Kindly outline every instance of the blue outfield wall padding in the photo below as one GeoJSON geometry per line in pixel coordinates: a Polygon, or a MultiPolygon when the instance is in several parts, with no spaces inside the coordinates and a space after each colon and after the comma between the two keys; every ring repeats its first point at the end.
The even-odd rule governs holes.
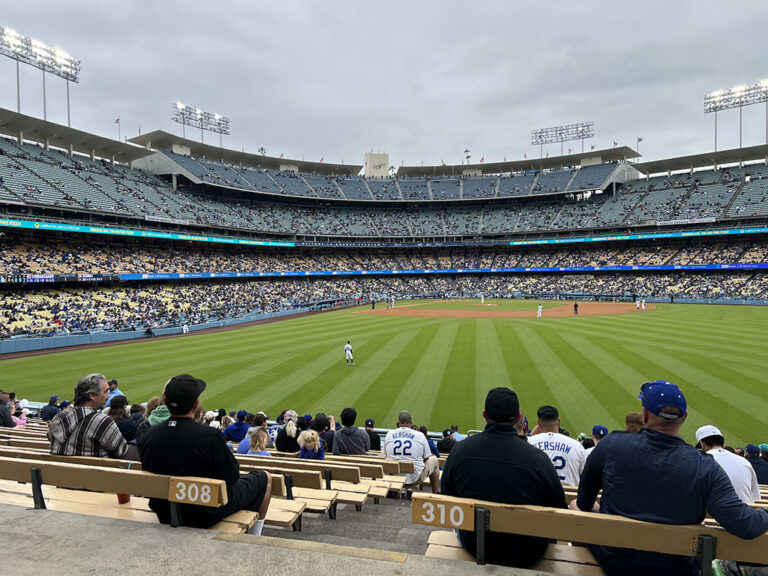
{"type": "MultiPolygon", "coordinates": [[[[96,332],[89,334],[81,334],[46,337],[26,337],[14,338],[0,341],[0,354],[34,351],[73,346],[96,344],[119,341],[147,339],[143,330],[121,332],[96,332]]],[[[190,326],[190,332],[211,328],[234,325],[277,317],[283,317],[308,312],[318,307],[303,307],[266,314],[254,314],[238,318],[229,319],[190,326]]],[[[155,336],[161,336],[173,334],[179,334],[183,331],[180,327],[161,328],[153,329],[155,336]]]]}

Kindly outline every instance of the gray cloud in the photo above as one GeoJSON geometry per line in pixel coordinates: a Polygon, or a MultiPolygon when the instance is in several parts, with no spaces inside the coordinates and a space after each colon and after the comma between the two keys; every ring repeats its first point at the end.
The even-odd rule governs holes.
{"type": "MultiPolygon", "coordinates": [[[[768,77],[760,45],[768,19],[762,3],[652,0],[643,3],[485,0],[471,3],[452,0],[377,4],[355,1],[171,2],[81,0],[74,4],[37,1],[4,5],[1,24],[64,49],[83,60],[82,82],[72,88],[74,126],[116,138],[114,119],[120,117],[124,136],[156,129],[181,132],[170,120],[170,106],[176,99],[231,117],[233,132],[224,145],[254,151],[264,145],[270,154],[357,163],[369,148],[389,151],[393,164],[460,162],[466,146],[487,162],[539,154],[529,143],[530,129],[584,120],[596,120],[598,147],[611,146],[613,141],[634,146],[636,136],[642,136],[641,152],[650,159],[707,151],[712,148],[713,118],[702,113],[702,97],[707,91],[768,77]]],[[[25,70],[22,76],[23,112],[42,116],[41,81],[38,71],[25,70]]],[[[744,110],[744,145],[765,142],[764,110],[744,110]]],[[[51,78],[47,82],[49,119],[66,122],[63,81],[51,78]]],[[[0,106],[15,108],[15,69],[10,61],[0,61],[0,106]]],[[[720,114],[720,148],[738,145],[738,111],[720,114]]]]}

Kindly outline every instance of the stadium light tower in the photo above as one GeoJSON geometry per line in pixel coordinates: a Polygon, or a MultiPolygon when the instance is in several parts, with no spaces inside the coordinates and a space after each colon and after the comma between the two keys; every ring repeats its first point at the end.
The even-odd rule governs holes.
{"type": "Polygon", "coordinates": [[[543,158],[543,145],[546,144],[559,142],[561,145],[561,157],[563,154],[563,145],[565,141],[581,140],[582,146],[582,154],[584,151],[584,141],[585,139],[594,137],[594,121],[589,121],[566,125],[534,130],[531,131],[531,145],[540,145],[540,150],[543,158]]]}
{"type": "Polygon", "coordinates": [[[220,137],[220,147],[223,147],[223,140],[222,135],[230,135],[230,129],[229,118],[216,114],[202,111],[201,109],[187,106],[180,102],[176,102],[173,106],[172,111],[172,120],[178,123],[182,124],[182,134],[185,139],[185,126],[188,125],[195,128],[199,128],[201,132],[201,142],[204,141],[203,133],[206,131],[218,133],[220,137]]]}
{"type": "Polygon", "coordinates": [[[17,112],[20,112],[20,81],[19,64],[24,63],[40,69],[43,75],[43,104],[44,120],[47,120],[47,115],[45,73],[49,72],[66,80],[68,126],[71,126],[70,97],[69,81],[79,83],[80,61],[70,56],[59,48],[52,48],[37,40],[26,37],[7,27],[0,27],[0,53],[16,61],[17,97],[17,112]]]}
{"type": "Polygon", "coordinates": [[[768,144],[768,79],[749,85],[740,85],[728,90],[718,90],[704,96],[704,113],[715,113],[715,151],[717,151],[717,112],[734,108],[739,108],[739,147],[742,148],[743,128],[743,107],[761,103],[765,103],[766,111],[766,144],[768,144]]]}

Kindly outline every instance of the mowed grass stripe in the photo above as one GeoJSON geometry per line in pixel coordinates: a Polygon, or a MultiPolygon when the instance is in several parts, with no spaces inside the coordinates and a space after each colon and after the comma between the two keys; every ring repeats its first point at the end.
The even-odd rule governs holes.
{"type": "MultiPolygon", "coordinates": [[[[374,366],[363,367],[364,364],[352,366],[346,364],[343,348],[340,344],[337,348],[337,361],[329,366],[325,370],[319,371],[306,380],[294,383],[289,391],[283,393],[280,402],[283,409],[293,409],[305,413],[309,410],[319,410],[319,400],[329,392],[345,385],[348,380],[353,380],[353,384],[364,385],[366,374],[370,378],[374,372],[374,366]]],[[[378,352],[398,336],[391,334],[377,334],[355,349],[358,359],[363,358],[375,359],[378,352]]],[[[335,400],[323,408],[338,417],[341,410],[348,405],[348,401],[344,395],[337,394],[335,400]]]]}
{"type": "Polygon", "coordinates": [[[475,423],[476,429],[483,429],[485,424],[482,415],[485,399],[489,390],[500,386],[511,387],[511,382],[497,334],[495,321],[489,319],[477,320],[476,343],[475,398],[476,406],[475,423]]]}
{"type": "Polygon", "coordinates": [[[504,352],[504,359],[506,370],[509,375],[513,390],[517,393],[522,413],[528,417],[531,427],[535,425],[537,408],[542,405],[556,403],[556,397],[550,385],[541,371],[536,358],[529,352],[527,342],[535,321],[529,320],[518,321],[514,320],[497,324],[497,335],[501,348],[504,352]]]}
{"type": "MultiPolygon", "coordinates": [[[[597,335],[602,334],[610,335],[618,342],[640,342],[650,344],[656,342],[666,347],[681,346],[685,349],[695,346],[700,349],[706,349],[721,352],[740,354],[748,352],[752,360],[762,362],[768,359],[768,353],[763,352],[759,346],[746,351],[744,346],[739,345],[734,338],[729,339],[730,344],[708,341],[695,332],[681,335],[681,332],[672,328],[668,330],[640,330],[631,326],[619,324],[615,321],[611,323],[585,323],[579,327],[580,331],[597,335]],[[676,333],[679,337],[668,336],[676,333]]],[[[573,329],[574,325],[562,324],[564,329],[573,329]]]]}
{"type": "Polygon", "coordinates": [[[405,409],[412,411],[416,425],[430,425],[435,429],[441,429],[453,423],[465,429],[474,421],[474,353],[475,325],[474,321],[445,322],[421,358],[387,417],[396,418],[398,410],[405,409]]]}
{"type": "MultiPolygon", "coordinates": [[[[320,411],[333,414],[338,418],[342,409],[348,406],[356,408],[358,412],[358,425],[362,427],[364,419],[370,417],[379,418],[383,415],[377,411],[376,403],[370,404],[362,399],[370,389],[382,386],[386,387],[386,382],[394,377],[393,369],[398,357],[419,334],[419,327],[414,324],[410,330],[402,330],[395,334],[388,334],[386,340],[373,340],[366,345],[365,357],[357,361],[355,366],[347,366],[340,356],[340,363],[337,369],[348,374],[335,386],[326,386],[321,381],[319,389],[322,394],[308,405],[307,411],[313,414],[320,411]]],[[[401,366],[395,366],[396,370],[401,370],[401,366]]]]}
{"type": "Polygon", "coordinates": [[[555,399],[554,405],[561,411],[561,418],[565,426],[575,431],[575,425],[584,422],[603,422],[613,420],[613,416],[599,401],[592,392],[567,365],[550,344],[554,331],[546,327],[538,328],[526,328],[519,331],[523,344],[549,387],[555,399]],[[570,408],[579,406],[579,422],[577,422],[570,408]]]}
{"type": "MultiPolygon", "coordinates": [[[[578,432],[589,432],[594,425],[599,424],[606,426],[610,430],[623,428],[625,414],[616,413],[615,406],[627,400],[627,391],[617,379],[615,374],[602,368],[596,361],[595,355],[588,353],[577,342],[573,343],[553,330],[547,330],[545,334],[548,345],[552,350],[557,350],[558,356],[568,358],[567,368],[574,374],[578,374],[578,378],[585,388],[591,391],[596,391],[594,397],[609,419],[590,422],[579,415],[580,427],[578,432]],[[599,392],[596,388],[595,384],[599,384],[599,392]]],[[[607,350],[603,350],[600,356],[612,354],[607,350]]],[[[572,414],[572,421],[576,415],[572,414]]]]}
{"type": "Polygon", "coordinates": [[[647,323],[632,321],[624,321],[624,316],[614,316],[601,318],[589,317],[587,323],[597,329],[610,330],[615,330],[618,336],[626,334],[641,334],[647,338],[652,337],[659,341],[689,344],[693,339],[697,344],[736,352],[748,350],[753,354],[768,358],[768,350],[765,345],[764,337],[752,341],[742,337],[737,333],[725,334],[718,336],[712,333],[713,326],[705,322],[695,329],[686,330],[677,325],[675,320],[660,322],[647,323]]]}
{"type": "Polygon", "coordinates": [[[742,430],[746,430],[751,434],[757,434],[755,423],[760,422],[759,428],[762,428],[762,421],[756,421],[734,404],[719,397],[714,396],[688,379],[686,373],[677,371],[681,366],[672,367],[664,363],[664,358],[651,358],[637,354],[635,350],[621,344],[625,356],[630,363],[647,366],[647,371],[653,375],[648,380],[666,379],[680,386],[686,396],[688,415],[688,419],[681,435],[691,443],[695,444],[694,434],[696,429],[702,425],[716,423],[719,428],[735,440],[741,441],[742,430]],[[747,429],[752,428],[752,433],[747,429]]]}
{"type": "Polygon", "coordinates": [[[365,406],[373,413],[381,415],[376,424],[383,427],[396,427],[399,411],[408,410],[413,414],[414,420],[421,424],[429,424],[427,413],[431,414],[432,396],[435,391],[435,386],[423,369],[422,361],[429,362],[429,374],[439,374],[444,360],[440,355],[438,348],[450,335],[451,329],[444,320],[436,324],[429,324],[421,327],[416,335],[390,363],[377,386],[369,388],[360,399],[360,405],[365,406]],[[416,405],[420,387],[423,387],[426,398],[420,398],[416,405]]]}
{"type": "Polygon", "coordinates": [[[620,338],[615,338],[618,332],[605,330],[600,331],[586,330],[581,326],[570,325],[558,327],[561,333],[569,333],[579,337],[590,338],[594,337],[605,338],[610,337],[610,341],[614,346],[618,341],[625,345],[635,345],[643,348],[648,347],[684,353],[698,353],[709,365],[714,360],[730,364],[739,364],[734,370],[761,381],[765,382],[764,376],[768,371],[768,361],[763,361],[759,359],[747,356],[723,352],[720,347],[716,348],[700,345],[693,341],[686,345],[674,345],[662,339],[648,338],[641,334],[628,333],[620,338]],[[751,368],[746,365],[755,366],[751,368]]]}

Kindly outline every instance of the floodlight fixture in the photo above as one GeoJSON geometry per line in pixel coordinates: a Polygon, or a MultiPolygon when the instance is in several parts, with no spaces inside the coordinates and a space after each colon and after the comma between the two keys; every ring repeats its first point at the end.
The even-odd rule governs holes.
{"type": "Polygon", "coordinates": [[[219,134],[220,138],[220,146],[223,146],[222,135],[230,135],[230,123],[229,118],[221,115],[204,111],[196,107],[190,107],[180,102],[175,102],[172,108],[172,120],[178,123],[182,124],[182,133],[185,138],[185,126],[189,126],[200,129],[201,133],[201,141],[203,141],[203,131],[207,131],[219,134]]]}
{"type": "Polygon", "coordinates": [[[16,60],[17,82],[17,110],[20,114],[20,81],[19,64],[23,63],[40,69],[43,74],[43,94],[44,120],[47,120],[47,112],[45,82],[45,73],[47,72],[66,80],[68,125],[71,125],[69,82],[79,82],[79,77],[81,66],[80,60],[74,58],[59,48],[52,48],[38,40],[27,37],[8,27],[0,27],[0,54],[16,60]]]}
{"type": "Polygon", "coordinates": [[[715,152],[717,148],[717,113],[724,110],[739,108],[739,133],[740,149],[742,145],[743,125],[742,126],[743,107],[763,103],[766,107],[766,144],[768,144],[768,79],[764,79],[749,85],[744,84],[736,86],[728,90],[722,89],[711,92],[704,97],[704,113],[715,113],[715,152]]]}
{"type": "Polygon", "coordinates": [[[561,143],[561,155],[563,155],[563,143],[566,141],[581,140],[582,144],[582,153],[584,150],[584,141],[585,139],[594,137],[594,121],[591,121],[534,130],[531,131],[531,144],[540,146],[543,154],[543,145],[553,143],[561,143]]]}

